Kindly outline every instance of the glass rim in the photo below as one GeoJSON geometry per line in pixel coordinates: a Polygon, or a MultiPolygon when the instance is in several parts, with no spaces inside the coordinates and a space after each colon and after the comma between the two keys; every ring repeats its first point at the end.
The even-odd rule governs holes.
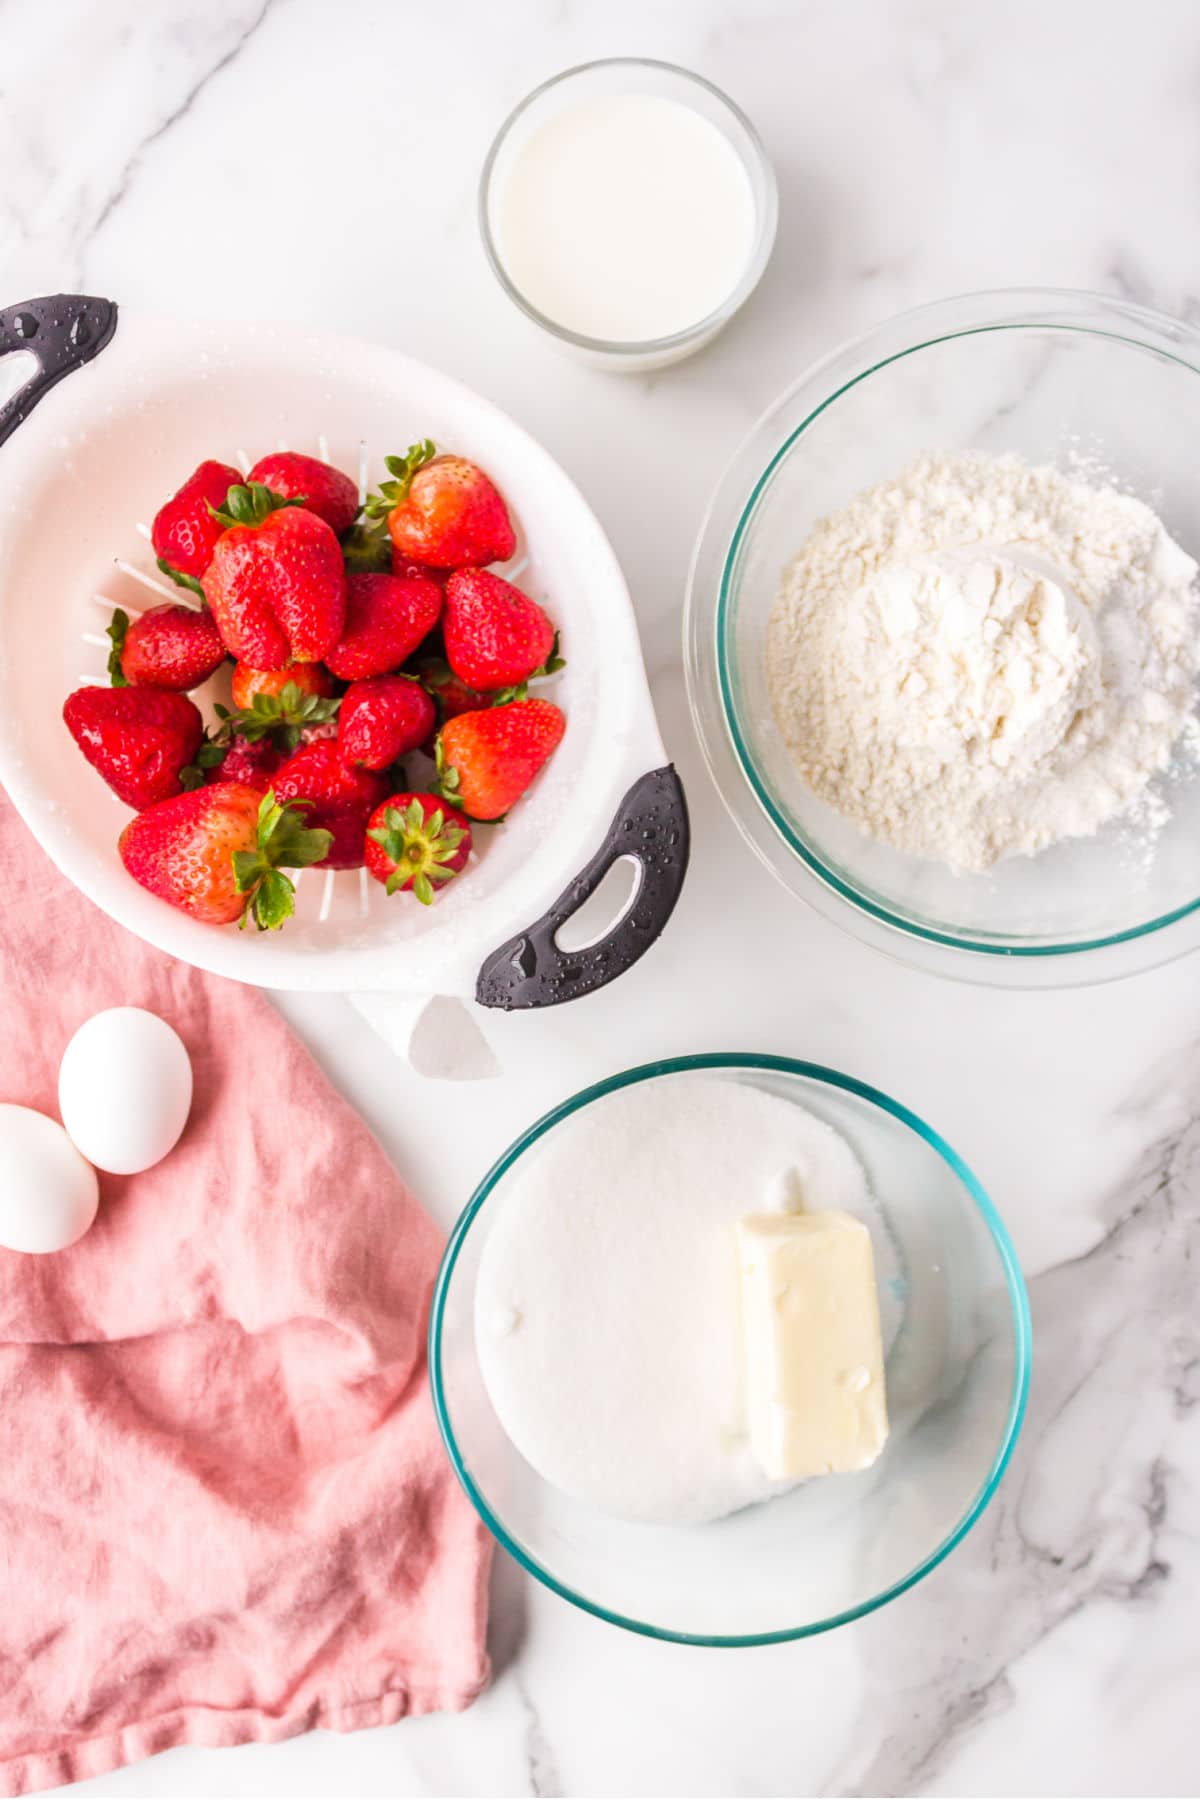
{"type": "MultiPolygon", "coordinates": [[[[733,655],[730,647],[735,565],[761,499],[796,442],[834,402],[878,372],[917,353],[964,338],[1017,330],[1054,330],[1102,339],[1159,355],[1198,375],[1198,365],[1161,344],[1050,314],[1043,317],[1010,317],[964,324],[955,329],[939,331],[867,363],[813,406],[774,452],[744,502],[722,561],[715,618],[715,650],[721,711],[737,763],[758,804],[786,845],[828,889],[870,918],[917,941],[975,955],[1028,960],[1068,957],[1138,942],[1197,913],[1200,895],[1152,919],[1120,930],[1066,941],[1026,943],[996,934],[958,932],[924,923],[873,898],[829,864],[798,830],[762,776],[737,709],[732,675],[733,655]]],[[[899,314],[845,347],[845,353],[860,351],[869,357],[869,345],[890,327],[972,302],[1079,301],[1120,309],[1122,315],[1144,318],[1149,327],[1181,329],[1178,322],[1153,310],[1079,290],[1047,289],[1039,290],[999,290],[964,295],[899,314]]],[[[756,430],[787,402],[787,393],[760,420],[756,430]]],[[[819,366],[801,381],[818,374],[819,366]]]]}
{"type": "Polygon", "coordinates": [[[435,1280],[428,1333],[429,1375],[435,1418],[455,1476],[493,1537],[521,1568],[561,1598],[607,1623],[654,1640],[707,1648],[753,1648],[812,1638],[869,1615],[909,1590],[941,1564],[969,1532],[992,1499],[1009,1463],[1026,1414],[1031,1374],[1032,1322],[1026,1287],[1012,1240],[989,1194],[954,1148],[916,1113],[873,1086],[823,1065],[768,1053],[710,1052],[663,1058],[616,1073],[586,1087],[543,1114],[504,1151],[477,1186],[450,1234],[435,1280]],[[471,1476],[457,1442],[446,1402],[441,1350],[442,1328],[450,1283],[469,1230],[495,1188],[528,1148],[558,1124],[607,1094],[668,1075],[721,1069],[784,1074],[823,1084],[869,1102],[914,1132],[941,1157],[959,1180],[979,1212],[996,1248],[1005,1280],[1013,1332],[1014,1354],[1013,1382],[1004,1429],[985,1476],[968,1508],[936,1547],[903,1576],[855,1606],[799,1626],[752,1633],[689,1633],[639,1620],[596,1602],[557,1578],[509,1533],[471,1476]]]}
{"type": "Polygon", "coordinates": [[[556,73],[528,92],[506,116],[491,142],[481,172],[477,195],[477,221],[487,263],[508,298],[530,319],[555,338],[578,349],[616,358],[657,354],[684,347],[716,332],[737,312],[761,279],[773,247],[777,227],[778,193],[774,170],[758,131],[737,103],[706,77],[662,59],[635,57],[610,57],[589,60],[556,73]],[[721,304],[697,322],[673,333],[648,339],[605,339],[577,332],[540,311],[508,275],[491,228],[490,211],[491,184],[497,160],[512,129],[531,106],[556,87],[606,67],[656,71],[701,88],[730,115],[747,140],[763,185],[761,204],[756,200],[756,232],[751,252],[740,279],[721,304]]]}

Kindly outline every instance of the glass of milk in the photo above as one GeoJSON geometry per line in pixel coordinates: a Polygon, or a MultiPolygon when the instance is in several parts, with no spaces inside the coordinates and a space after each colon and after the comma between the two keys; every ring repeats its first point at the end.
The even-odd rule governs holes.
{"type": "Polygon", "coordinates": [[[744,113],[705,79],[663,62],[611,58],[567,70],[533,91],[505,121],[486,159],[480,188],[480,224],[486,254],[499,281],[516,305],[559,343],[593,365],[628,371],[653,369],[683,358],[710,341],[753,291],[771,254],[777,219],[777,186],[762,144],[744,113]]]}

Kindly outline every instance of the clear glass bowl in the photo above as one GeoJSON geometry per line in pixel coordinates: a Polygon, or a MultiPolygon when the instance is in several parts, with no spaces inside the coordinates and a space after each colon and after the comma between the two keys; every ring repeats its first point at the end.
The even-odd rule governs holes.
{"type": "Polygon", "coordinates": [[[658,368],[683,359],[710,341],[739,310],[761,279],[773,247],[777,224],[778,202],[774,172],[754,126],[736,104],[705,78],[661,60],[611,57],[568,69],[535,88],[505,120],[491,146],[481,174],[478,208],[479,226],[485,253],[498,282],[515,305],[563,347],[591,365],[630,374],[658,368]],[[563,106],[584,98],[641,93],[680,103],[700,115],[720,131],[740,159],[750,182],[757,226],[750,256],[738,281],[717,310],[674,334],[643,341],[611,341],[579,334],[541,312],[510,277],[498,247],[494,211],[510,162],[533,132],[563,106]]]}
{"type": "Polygon", "coordinates": [[[1200,943],[1200,774],[1180,763],[1158,784],[1172,817],[1150,847],[1119,821],[1090,838],[1006,861],[985,875],[962,876],[869,839],[810,793],[794,769],[771,714],[764,664],[764,636],[783,572],[817,519],[902,468],[922,451],[967,448],[1016,453],[1036,464],[1085,457],[1114,484],[1151,502],[1182,547],[1200,559],[1200,330],[1105,297],[1058,291],[1006,291],[951,300],[901,316],[818,364],[774,405],[739,448],[710,505],[693,556],[685,620],[685,657],[692,714],[712,776],[742,833],[783,883],[838,923],[887,952],[942,974],[1003,985],[1054,986],[1108,979],[1172,959],[1200,943]]]}
{"type": "Polygon", "coordinates": [[[988,1196],[955,1152],[922,1119],[857,1080],[817,1066],[772,1056],[713,1054],[673,1059],[626,1071],[583,1091],[542,1118],[511,1146],[481,1183],[452,1233],[435,1287],[430,1328],[430,1369],[436,1415],[455,1471],[488,1528],[523,1567],[564,1598],[603,1619],[651,1637],[712,1646],[749,1646],[813,1635],[861,1616],[900,1594],[935,1567],[966,1534],[996,1489],[1021,1426],[1029,1378],[1031,1331],[1026,1292],[1012,1246],[988,1196]],[[886,1364],[891,1435],[880,1460],[868,1472],[811,1482],[715,1523],[670,1528],[615,1520],[554,1489],[535,1472],[508,1439],[488,1399],[475,1349],[475,1290],[481,1255],[514,1174],[545,1138],[581,1109],[629,1084],[685,1078],[696,1071],[715,1071],[800,1104],[844,1134],[863,1163],[903,1271],[904,1315],[886,1364]]]}

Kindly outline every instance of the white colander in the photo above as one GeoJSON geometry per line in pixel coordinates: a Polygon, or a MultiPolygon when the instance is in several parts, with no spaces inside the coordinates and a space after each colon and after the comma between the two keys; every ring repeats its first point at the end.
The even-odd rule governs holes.
{"type": "Polygon", "coordinates": [[[591,511],[557,464],[503,413],[444,375],[394,351],[296,327],[190,324],[137,314],[85,296],[53,296],[0,311],[0,356],[25,352],[25,380],[0,411],[0,780],[46,851],[82,892],[139,936],[190,963],[250,983],[277,988],[456,996],[510,1009],[567,1000],[611,980],[647,949],[669,918],[687,865],[688,831],[683,794],[658,734],[627,589],[612,550],[591,511]],[[305,871],[299,883],[296,915],[279,933],[204,926],[142,890],[122,869],[115,843],[128,812],[83,760],[61,721],[62,699],[82,681],[103,681],[111,606],[133,610],[182,594],[158,576],[145,528],[160,504],[202,458],[256,457],[281,445],[325,456],[372,486],[383,476],[383,456],[425,436],[480,463],[502,487],[519,533],[515,578],[543,602],[560,630],[568,668],[544,691],[563,707],[569,725],[557,754],[502,828],[481,829],[474,864],[428,908],[385,892],[361,872],[305,871]],[[558,930],[623,854],[639,865],[633,899],[601,942],[567,953],[555,944],[558,930]]]}

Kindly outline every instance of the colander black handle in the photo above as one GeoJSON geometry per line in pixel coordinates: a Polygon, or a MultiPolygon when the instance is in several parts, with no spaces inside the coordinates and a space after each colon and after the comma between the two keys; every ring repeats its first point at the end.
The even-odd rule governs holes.
{"type": "Polygon", "coordinates": [[[7,440],[49,390],[66,375],[94,358],[109,343],[117,327],[117,304],[105,298],[82,295],[54,295],[24,301],[0,311],[0,356],[13,352],[24,352],[34,357],[35,369],[29,379],[0,407],[0,446],[7,440]]]}
{"type": "Polygon", "coordinates": [[[601,987],[625,972],[651,947],[665,927],[678,899],[689,859],[690,827],[683,787],[673,765],[644,774],[625,795],[599,851],[542,918],[489,955],[477,976],[476,999],[481,1005],[507,1010],[543,1007],[570,1001],[601,987]],[[555,940],[560,927],[587,901],[616,860],[627,856],[639,863],[639,883],[633,900],[612,930],[597,943],[575,952],[560,950],[555,940]]]}

